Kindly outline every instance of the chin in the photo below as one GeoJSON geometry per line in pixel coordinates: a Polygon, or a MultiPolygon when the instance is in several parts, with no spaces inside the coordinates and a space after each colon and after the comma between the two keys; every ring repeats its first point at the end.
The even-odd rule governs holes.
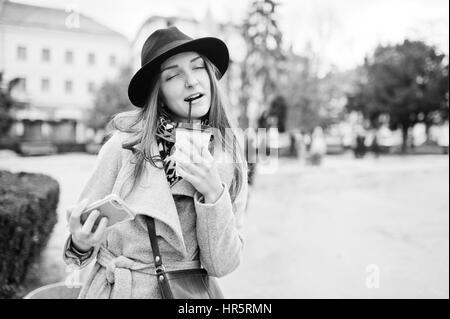
{"type": "Polygon", "coordinates": [[[195,114],[195,117],[200,118],[207,114],[209,110],[209,108],[205,107],[203,108],[202,106],[202,109],[197,112],[193,113],[195,114]]]}
{"type": "Polygon", "coordinates": [[[201,119],[205,114],[206,116],[206,113],[202,113],[200,114],[196,114],[192,116],[193,118],[198,120],[201,119]]]}

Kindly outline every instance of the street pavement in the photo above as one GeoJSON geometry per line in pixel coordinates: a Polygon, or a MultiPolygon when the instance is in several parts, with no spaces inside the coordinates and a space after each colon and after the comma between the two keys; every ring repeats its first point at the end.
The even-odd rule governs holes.
{"type": "MultiPolygon", "coordinates": [[[[280,158],[276,169],[271,171],[260,166],[250,193],[244,232],[246,242],[241,264],[235,272],[219,279],[227,298],[449,298],[449,163],[447,155],[395,156],[355,159],[349,154],[326,157],[321,166],[309,166],[300,160],[280,158]]],[[[62,248],[68,233],[65,220],[65,209],[74,204],[94,165],[95,156],[79,153],[37,157],[18,157],[6,152],[0,159],[0,169],[45,173],[60,182],[61,190],[57,224],[40,261],[33,267],[29,282],[30,289],[44,284],[63,281],[68,273],[62,259],[62,248]]]]}

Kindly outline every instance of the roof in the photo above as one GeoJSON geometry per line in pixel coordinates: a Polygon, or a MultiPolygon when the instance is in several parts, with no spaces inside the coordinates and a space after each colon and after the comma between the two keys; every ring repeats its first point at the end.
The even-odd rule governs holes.
{"type": "Polygon", "coordinates": [[[169,16],[153,15],[146,19],[139,28],[135,36],[135,41],[138,36],[144,28],[147,25],[155,21],[161,20],[168,21],[178,22],[180,21],[192,23],[196,24],[198,21],[192,18],[185,18],[183,17],[169,16]]]}
{"type": "Polygon", "coordinates": [[[3,6],[0,5],[0,24],[24,26],[29,27],[36,27],[63,31],[87,33],[100,35],[117,36],[126,39],[125,36],[107,27],[87,16],[83,14],[79,13],[79,28],[68,28],[66,25],[66,21],[69,15],[64,9],[43,7],[7,1],[2,1],[3,6]]]}

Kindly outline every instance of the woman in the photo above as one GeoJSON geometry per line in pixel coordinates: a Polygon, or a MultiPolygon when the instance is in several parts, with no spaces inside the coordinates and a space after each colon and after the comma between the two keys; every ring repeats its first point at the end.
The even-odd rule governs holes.
{"type": "Polygon", "coordinates": [[[65,246],[64,257],[66,263],[84,267],[96,257],[97,261],[80,294],[80,298],[161,298],[153,264],[153,257],[145,220],[148,215],[155,219],[159,248],[167,270],[173,270],[200,267],[206,268],[210,276],[221,277],[233,271],[239,265],[243,244],[241,230],[247,195],[247,167],[240,147],[227,128],[231,127],[218,82],[227,69],[229,58],[227,47],[221,40],[214,38],[202,38],[194,40],[173,27],[158,30],[151,34],[143,46],[141,58],[142,68],[132,77],[128,91],[130,101],[140,109],[136,112],[128,112],[117,115],[112,122],[115,131],[99,152],[94,170],[82,192],[77,206],[68,212],[70,235],[65,246]],[[106,231],[106,218],[102,219],[94,232],[92,227],[99,213],[93,212],[82,226],[80,222],[80,213],[90,203],[111,193],[118,194],[137,215],[136,220],[115,225],[106,231]],[[174,128],[181,122],[187,122],[191,102],[192,109],[190,118],[195,122],[217,128],[208,148],[201,145],[196,140],[192,140],[191,154],[185,154],[187,150],[177,145],[176,154],[190,155],[192,160],[181,162],[174,160],[174,128]]]}

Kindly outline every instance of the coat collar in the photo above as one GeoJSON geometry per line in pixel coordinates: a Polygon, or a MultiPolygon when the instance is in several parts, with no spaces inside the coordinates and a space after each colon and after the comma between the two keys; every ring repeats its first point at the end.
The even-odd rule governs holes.
{"type": "MultiPolygon", "coordinates": [[[[181,179],[170,188],[163,169],[155,167],[146,161],[144,172],[140,183],[123,199],[135,213],[150,216],[155,218],[156,231],[157,235],[164,237],[172,246],[184,256],[187,253],[180,222],[173,195],[181,195],[193,197],[197,191],[187,180],[181,179]]],[[[125,176],[132,176],[132,172],[134,168],[131,160],[133,156],[128,156],[126,160],[122,162],[123,164],[119,174],[122,178],[118,178],[112,192],[120,194],[123,187],[131,187],[132,179],[125,176]]],[[[214,157],[219,159],[217,165],[221,179],[228,187],[231,185],[233,174],[233,164],[219,160],[226,157],[215,155],[214,157]]],[[[152,148],[152,153],[156,155],[158,150],[155,143],[152,148]]]]}

